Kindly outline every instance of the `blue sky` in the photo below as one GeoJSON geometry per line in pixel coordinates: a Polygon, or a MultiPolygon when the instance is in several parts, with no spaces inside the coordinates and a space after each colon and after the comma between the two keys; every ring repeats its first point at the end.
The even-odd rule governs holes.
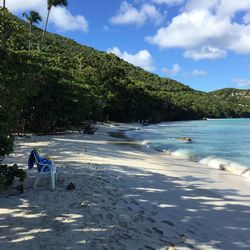
{"type": "MultiPolygon", "coordinates": [[[[86,0],[82,1],[76,0],[70,0],[67,8],[58,7],[53,9],[48,30],[73,39],[82,44],[113,53],[127,61],[159,75],[175,79],[196,89],[207,91],[228,87],[250,88],[250,0],[237,1],[233,0],[128,0],[124,1],[118,0],[86,0]]],[[[20,16],[23,11],[38,10],[44,18],[46,14],[46,0],[7,0],[7,6],[14,13],[20,16]]]]}

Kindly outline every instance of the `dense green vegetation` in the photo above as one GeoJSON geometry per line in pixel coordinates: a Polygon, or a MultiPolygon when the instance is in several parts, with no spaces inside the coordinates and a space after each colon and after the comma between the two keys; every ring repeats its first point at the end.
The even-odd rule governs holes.
{"type": "Polygon", "coordinates": [[[20,183],[19,190],[22,194],[23,192],[23,183],[25,179],[26,175],[26,172],[23,170],[18,168],[18,167],[16,164],[12,166],[5,165],[1,165],[0,163],[0,191],[6,190],[8,187],[12,185],[16,177],[17,178],[18,178],[20,183]]]}
{"type": "Polygon", "coordinates": [[[51,11],[52,7],[61,6],[66,6],[68,5],[68,1],[66,0],[47,0],[47,15],[46,19],[45,26],[42,36],[41,41],[39,47],[39,48],[41,51],[42,47],[44,39],[46,33],[49,20],[49,18],[51,11]]]}
{"type": "Polygon", "coordinates": [[[44,36],[42,51],[38,50],[43,32],[39,29],[34,27],[30,33],[30,24],[12,16],[9,12],[1,10],[1,47],[0,86],[1,90],[0,109],[1,120],[6,123],[4,130],[12,132],[39,132],[46,133],[65,128],[69,125],[76,125],[85,120],[110,120],[128,122],[142,120],[154,122],[173,120],[200,119],[204,117],[250,117],[250,99],[244,97],[224,94],[227,90],[208,93],[194,90],[187,86],[168,78],[162,78],[130,64],[112,54],[108,54],[80,44],[58,35],[48,33],[44,36]]]}

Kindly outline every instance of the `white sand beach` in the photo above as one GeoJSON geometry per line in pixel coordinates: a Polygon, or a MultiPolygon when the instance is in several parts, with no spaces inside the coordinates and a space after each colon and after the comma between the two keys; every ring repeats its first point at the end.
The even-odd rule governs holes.
{"type": "Polygon", "coordinates": [[[63,135],[36,136],[17,138],[15,144],[15,153],[6,158],[5,162],[16,163],[26,169],[29,154],[33,147],[38,146],[45,152],[51,155],[56,163],[61,165],[57,170],[58,176],[57,187],[54,192],[50,191],[50,179],[46,177],[42,178],[35,191],[32,187],[36,169],[29,172],[24,184],[25,190],[24,194],[19,194],[14,187],[8,191],[0,193],[0,250],[41,249],[143,249],[151,250],[156,249],[223,249],[227,250],[244,249],[250,249],[250,182],[244,178],[225,171],[210,168],[204,165],[186,160],[180,159],[151,150],[123,137],[121,131],[129,129],[129,125],[122,124],[114,125],[98,125],[98,129],[95,135],[81,134],[74,132],[63,135]],[[75,184],[75,190],[69,191],[65,187],[71,182],[75,184]]]}

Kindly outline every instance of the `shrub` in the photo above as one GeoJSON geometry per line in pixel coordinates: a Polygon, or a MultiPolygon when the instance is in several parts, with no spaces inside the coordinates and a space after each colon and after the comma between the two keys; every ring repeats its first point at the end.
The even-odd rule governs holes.
{"type": "Polygon", "coordinates": [[[92,134],[93,135],[96,131],[97,129],[89,123],[87,123],[86,125],[85,123],[84,129],[84,133],[88,134],[92,134]]]}
{"type": "Polygon", "coordinates": [[[13,136],[0,133],[0,157],[6,155],[10,154],[12,152],[13,146],[13,136]]]}
{"type": "Polygon", "coordinates": [[[23,191],[23,184],[24,180],[26,177],[26,172],[23,170],[18,168],[18,167],[15,163],[13,166],[9,166],[5,164],[6,165],[0,165],[0,191],[3,191],[8,189],[13,183],[15,179],[15,176],[17,179],[18,177],[21,184],[19,189],[22,194],[23,191]]]}

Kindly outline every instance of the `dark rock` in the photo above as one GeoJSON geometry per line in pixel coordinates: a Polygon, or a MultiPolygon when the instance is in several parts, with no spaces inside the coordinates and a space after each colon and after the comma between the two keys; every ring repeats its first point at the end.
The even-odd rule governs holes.
{"type": "Polygon", "coordinates": [[[177,137],[176,139],[180,141],[187,142],[192,142],[192,139],[188,137],[177,137]]]}
{"type": "Polygon", "coordinates": [[[220,164],[219,166],[219,170],[226,170],[225,165],[224,164],[220,164]]]}
{"type": "Polygon", "coordinates": [[[75,190],[75,184],[71,183],[67,185],[69,186],[66,187],[66,189],[70,191],[75,190]]]}

